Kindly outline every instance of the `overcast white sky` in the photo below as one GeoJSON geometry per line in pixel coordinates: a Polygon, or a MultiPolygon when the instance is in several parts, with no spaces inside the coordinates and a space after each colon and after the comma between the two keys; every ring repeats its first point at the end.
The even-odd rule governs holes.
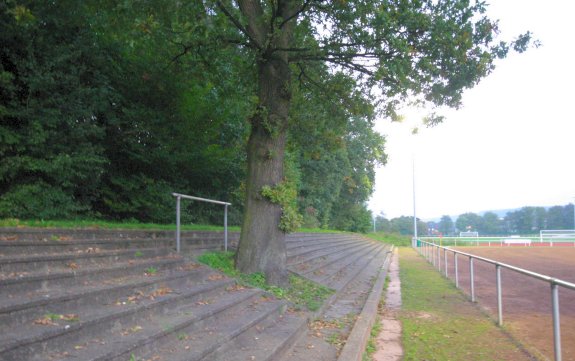
{"type": "Polygon", "coordinates": [[[413,214],[412,183],[412,159],[415,158],[416,198],[417,217],[425,220],[447,215],[531,206],[565,205],[574,201],[575,193],[575,116],[573,112],[575,76],[573,40],[575,36],[575,29],[572,25],[575,12],[575,0],[492,0],[488,12],[491,18],[500,20],[501,39],[509,40],[529,29],[544,44],[523,54],[513,54],[498,63],[495,71],[477,86],[464,94],[463,107],[457,111],[449,111],[443,124],[429,129],[421,127],[418,135],[412,135],[410,131],[421,123],[421,117],[408,110],[404,112],[408,118],[401,124],[379,119],[375,128],[387,137],[388,164],[377,170],[375,191],[368,206],[376,214],[384,213],[387,218],[413,214]]]}

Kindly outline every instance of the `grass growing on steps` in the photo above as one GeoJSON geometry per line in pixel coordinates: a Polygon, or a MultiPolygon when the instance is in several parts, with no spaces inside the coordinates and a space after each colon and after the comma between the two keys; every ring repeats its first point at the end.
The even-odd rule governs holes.
{"type": "MultiPolygon", "coordinates": [[[[142,223],[134,220],[130,220],[119,222],[100,220],[81,219],[75,220],[22,220],[14,218],[7,218],[5,219],[0,219],[0,227],[19,227],[42,228],[53,228],[76,229],[82,228],[93,229],[118,229],[141,230],[175,230],[176,226],[175,224],[142,223]]],[[[186,224],[181,224],[181,230],[206,231],[223,231],[225,227],[218,225],[186,224]]],[[[301,228],[296,232],[313,233],[349,233],[342,231],[316,228],[301,228]]],[[[229,231],[240,231],[240,226],[228,226],[229,231]]]]}
{"type": "MultiPolygon", "coordinates": [[[[0,219],[0,227],[20,227],[43,228],[84,229],[118,229],[141,230],[175,230],[175,224],[142,223],[135,221],[116,222],[99,220],[87,220],[83,219],[77,220],[24,220],[10,218],[6,219],[0,219]]],[[[194,224],[181,225],[181,230],[210,231],[224,231],[224,226],[194,224]]],[[[227,228],[231,231],[239,231],[241,227],[231,226],[227,228]]]]}
{"type": "Polygon", "coordinates": [[[328,288],[298,276],[294,275],[290,275],[289,281],[291,286],[287,289],[267,284],[264,275],[260,273],[246,274],[240,274],[234,267],[233,262],[234,252],[207,252],[198,257],[198,261],[221,271],[231,277],[237,278],[239,282],[246,285],[263,289],[275,295],[276,297],[288,300],[295,304],[300,309],[304,308],[311,311],[315,311],[320,308],[324,300],[330,296],[334,291],[328,288]]]}
{"type": "Polygon", "coordinates": [[[374,232],[365,234],[369,238],[388,244],[394,245],[400,247],[404,247],[411,246],[411,236],[407,236],[401,235],[394,233],[389,233],[379,232],[373,233],[374,232]]]}
{"type": "Polygon", "coordinates": [[[400,271],[402,302],[402,310],[400,314],[403,330],[404,360],[434,360],[438,361],[457,360],[481,361],[490,360],[531,360],[528,356],[499,328],[490,320],[449,281],[444,278],[411,248],[403,248],[399,250],[400,258],[400,271]]]}

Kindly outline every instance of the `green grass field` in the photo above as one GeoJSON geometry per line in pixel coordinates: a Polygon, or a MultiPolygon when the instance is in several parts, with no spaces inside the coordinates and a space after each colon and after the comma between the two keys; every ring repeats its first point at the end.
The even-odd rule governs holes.
{"type": "Polygon", "coordinates": [[[497,360],[505,361],[524,360],[531,360],[509,336],[482,313],[477,305],[473,304],[448,280],[442,277],[438,272],[413,250],[409,248],[401,248],[400,253],[400,272],[402,299],[401,317],[403,332],[404,360],[433,360],[437,361],[458,360],[480,361],[497,360]]]}

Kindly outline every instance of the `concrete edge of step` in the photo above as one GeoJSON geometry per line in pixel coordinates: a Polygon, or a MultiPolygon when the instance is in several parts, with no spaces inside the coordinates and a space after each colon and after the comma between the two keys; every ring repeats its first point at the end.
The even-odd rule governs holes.
{"type": "Polygon", "coordinates": [[[339,355],[337,361],[361,361],[363,354],[370,336],[371,329],[376,319],[378,309],[378,305],[382,296],[383,290],[391,261],[391,257],[393,253],[393,245],[387,253],[384,264],[380,271],[377,279],[372,288],[364,306],[348,337],[346,342],[339,355]]]}

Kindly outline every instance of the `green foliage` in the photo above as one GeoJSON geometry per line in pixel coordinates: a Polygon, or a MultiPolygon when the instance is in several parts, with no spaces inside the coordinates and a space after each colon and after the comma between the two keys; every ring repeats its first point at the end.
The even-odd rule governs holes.
{"type": "MultiPolygon", "coordinates": [[[[34,2],[24,5],[9,1],[0,4],[0,41],[3,45],[0,51],[0,155],[2,159],[0,166],[0,217],[59,219],[87,218],[132,219],[165,223],[173,221],[173,191],[225,200],[238,188],[244,175],[246,124],[244,120],[252,105],[243,101],[245,90],[252,86],[236,71],[244,64],[237,57],[221,56],[208,64],[199,58],[176,66],[169,61],[181,49],[177,43],[201,35],[195,32],[165,30],[173,27],[189,31],[202,7],[197,4],[142,4],[99,2],[34,2]]],[[[182,208],[184,221],[197,223],[220,222],[224,213],[220,207],[194,206],[188,203],[182,208]]],[[[242,204],[234,198],[235,207],[230,209],[229,222],[238,224],[242,204]]]]}
{"type": "Polygon", "coordinates": [[[149,267],[145,270],[145,274],[151,276],[156,275],[158,271],[158,269],[154,267],[149,267]]]}
{"type": "MultiPolygon", "coordinates": [[[[236,4],[228,2],[145,2],[73,1],[41,2],[8,0],[0,3],[0,189],[0,217],[34,219],[98,219],[164,223],[173,222],[173,191],[233,202],[228,219],[231,224],[240,224],[243,208],[246,167],[246,143],[251,128],[247,120],[256,115],[268,122],[268,132],[276,134],[279,130],[258,95],[258,67],[271,54],[288,55],[292,82],[283,81],[282,99],[290,99],[288,128],[285,174],[291,188],[283,210],[281,230],[292,231],[299,225],[365,232],[370,229],[370,216],[365,203],[373,190],[375,166],[386,162],[384,138],[371,129],[377,116],[400,119],[399,106],[407,102],[458,107],[463,92],[493,70],[495,59],[504,57],[511,48],[521,52],[529,46],[531,33],[522,34],[512,43],[498,43],[496,22],[484,17],[485,4],[462,1],[416,2],[401,4],[378,1],[311,2],[285,24],[268,2],[258,2],[264,11],[260,21],[276,33],[261,45],[235,26],[249,19],[236,4]],[[293,29],[290,46],[274,49],[276,36],[293,29]],[[314,24],[328,24],[329,31],[318,32],[314,24]]],[[[223,208],[189,201],[182,208],[183,222],[220,224],[223,208]]],[[[441,115],[432,114],[424,121],[431,126],[441,122],[441,115]]]]}
{"type": "Polygon", "coordinates": [[[49,185],[43,182],[38,182],[31,184],[23,184],[12,187],[9,191],[4,194],[0,200],[0,217],[26,217],[33,215],[41,219],[68,218],[82,212],[86,208],[78,204],[72,197],[59,187],[49,185]]]}
{"type": "MultiPolygon", "coordinates": [[[[403,237],[408,236],[414,236],[414,231],[413,229],[414,225],[414,221],[412,216],[402,216],[398,217],[388,220],[381,216],[379,216],[375,219],[379,221],[375,223],[377,232],[381,231],[385,233],[395,234],[399,235],[403,237]],[[381,225],[385,225],[382,228],[381,225]]],[[[427,224],[419,219],[417,219],[417,229],[418,235],[422,235],[427,233],[427,224]]]]}
{"type": "Polygon", "coordinates": [[[370,332],[370,336],[367,343],[365,351],[362,356],[362,361],[367,361],[372,360],[372,356],[377,350],[377,337],[378,337],[382,327],[381,322],[381,316],[377,315],[371,330],[370,332]]]}
{"type": "Polygon", "coordinates": [[[477,231],[481,226],[482,221],[480,216],[474,213],[468,212],[470,213],[466,213],[459,215],[455,223],[457,228],[461,231],[477,231]]]}
{"type": "Polygon", "coordinates": [[[438,226],[438,231],[442,233],[442,235],[448,236],[454,232],[454,223],[449,215],[445,215],[443,216],[442,216],[438,226]]]}
{"type": "Polygon", "coordinates": [[[297,192],[292,182],[282,182],[273,187],[267,186],[263,186],[261,190],[261,195],[269,200],[273,203],[280,205],[282,210],[282,214],[279,227],[284,233],[290,233],[295,231],[301,226],[302,216],[297,211],[295,204],[296,196],[297,192]]]}
{"type": "Polygon", "coordinates": [[[234,252],[206,252],[199,256],[198,259],[199,262],[205,264],[222,272],[229,276],[233,277],[237,277],[239,275],[238,271],[234,267],[234,252]]]}
{"type": "Polygon", "coordinates": [[[198,261],[221,271],[229,276],[237,278],[240,282],[249,286],[263,289],[271,293],[278,298],[286,299],[293,303],[295,307],[312,311],[316,311],[322,304],[325,299],[335,292],[328,288],[303,278],[292,274],[289,279],[290,286],[287,289],[267,284],[265,277],[262,273],[245,274],[241,274],[234,268],[233,263],[234,253],[230,252],[210,252],[205,253],[198,257],[198,261]]]}

